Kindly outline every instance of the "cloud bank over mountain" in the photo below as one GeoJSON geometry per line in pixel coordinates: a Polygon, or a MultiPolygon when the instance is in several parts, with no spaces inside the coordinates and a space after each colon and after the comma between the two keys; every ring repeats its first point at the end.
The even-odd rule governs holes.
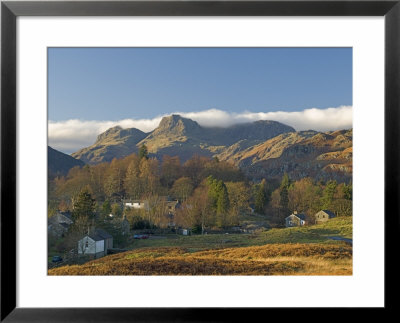
{"type": "Polygon", "coordinates": [[[94,143],[98,135],[110,128],[118,125],[124,128],[136,128],[145,132],[149,132],[155,129],[159,124],[163,117],[173,114],[178,114],[184,117],[197,121],[202,127],[227,127],[236,124],[249,122],[253,122],[259,120],[269,120],[278,121],[293,127],[298,131],[303,130],[330,131],[330,130],[347,129],[352,128],[352,106],[342,106],[338,107],[323,109],[314,108],[306,109],[302,111],[292,112],[277,111],[275,112],[255,112],[245,111],[241,113],[231,113],[226,111],[215,109],[186,113],[174,112],[158,116],[152,119],[125,119],[117,121],[87,121],[75,119],[63,121],[49,121],[48,125],[49,145],[55,149],[59,150],[66,153],[71,153],[88,146],[94,143]]]}

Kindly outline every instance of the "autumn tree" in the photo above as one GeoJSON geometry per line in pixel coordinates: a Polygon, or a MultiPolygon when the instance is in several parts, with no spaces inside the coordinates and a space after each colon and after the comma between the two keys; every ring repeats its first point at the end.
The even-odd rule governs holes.
{"type": "Polygon", "coordinates": [[[244,213],[248,210],[249,206],[250,193],[247,185],[243,182],[227,182],[225,184],[227,188],[230,205],[228,224],[233,225],[237,225],[239,222],[239,218],[240,214],[244,213]]]}
{"type": "Polygon", "coordinates": [[[194,189],[194,187],[190,178],[186,177],[181,177],[175,181],[170,191],[170,194],[174,197],[181,201],[185,201],[192,193],[194,189]]]}
{"type": "Polygon", "coordinates": [[[185,227],[189,227],[193,229],[193,232],[199,232],[203,234],[207,228],[213,226],[215,223],[215,212],[211,204],[209,194],[209,188],[205,180],[194,190],[193,195],[188,198],[176,212],[175,217],[175,221],[176,225],[185,227]]]}
{"type": "Polygon", "coordinates": [[[134,156],[129,164],[127,168],[126,175],[124,181],[124,186],[126,194],[131,198],[136,199],[140,198],[141,194],[143,193],[143,189],[142,180],[140,176],[140,160],[138,156],[134,154],[134,156]]]}
{"type": "Polygon", "coordinates": [[[142,158],[139,165],[140,172],[140,176],[139,176],[143,194],[148,195],[157,195],[160,185],[159,171],[159,167],[157,159],[153,158],[150,159],[142,158]]]}
{"type": "Polygon", "coordinates": [[[147,218],[146,216],[147,221],[150,223],[154,226],[161,227],[167,227],[168,221],[168,219],[166,215],[168,214],[168,210],[167,205],[165,198],[155,195],[149,195],[145,198],[148,204],[148,208],[146,211],[147,218]]]}
{"type": "Polygon", "coordinates": [[[352,214],[352,184],[351,184],[342,183],[337,185],[336,190],[334,194],[333,199],[330,206],[330,210],[334,212],[337,216],[351,216],[352,214]]]}
{"type": "Polygon", "coordinates": [[[290,186],[288,191],[289,201],[288,205],[291,210],[296,210],[299,212],[303,212],[307,214],[309,221],[313,222],[315,213],[321,209],[320,196],[321,198],[321,190],[319,186],[315,184],[312,178],[307,177],[295,182],[290,186]]]}
{"type": "Polygon", "coordinates": [[[112,161],[108,170],[104,184],[104,190],[108,198],[113,199],[120,199],[123,195],[123,188],[124,190],[123,180],[125,176],[123,169],[120,166],[117,159],[115,157],[112,161]]]}
{"type": "Polygon", "coordinates": [[[163,158],[161,169],[161,184],[168,188],[171,188],[175,180],[177,180],[181,175],[181,167],[180,160],[178,156],[171,157],[167,155],[164,155],[163,158]]]}
{"type": "Polygon", "coordinates": [[[203,179],[203,172],[205,168],[205,166],[210,160],[209,158],[198,156],[200,155],[194,155],[193,157],[185,162],[183,166],[184,176],[190,178],[195,186],[199,185],[200,183],[203,179]]]}

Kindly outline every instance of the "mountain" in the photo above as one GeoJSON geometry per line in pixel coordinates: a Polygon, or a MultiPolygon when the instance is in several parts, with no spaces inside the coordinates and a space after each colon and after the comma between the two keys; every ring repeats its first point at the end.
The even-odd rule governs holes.
{"type": "Polygon", "coordinates": [[[67,175],[68,171],[72,168],[76,166],[80,166],[81,167],[85,165],[85,163],[70,156],[54,149],[48,146],[48,177],[53,178],[57,176],[62,176],[67,175]]]}
{"type": "Polygon", "coordinates": [[[285,133],[268,140],[260,144],[241,149],[240,142],[229,147],[219,154],[215,155],[221,160],[227,160],[234,163],[245,171],[251,178],[280,178],[286,171],[291,179],[298,179],[308,176],[321,180],[334,179],[341,181],[347,181],[351,179],[352,173],[352,130],[340,130],[342,131],[329,132],[325,133],[314,131],[303,131],[291,133],[285,133]]]}
{"type": "Polygon", "coordinates": [[[165,155],[178,155],[182,161],[189,159],[195,154],[211,157],[239,140],[246,140],[247,146],[256,144],[286,132],[295,132],[293,128],[275,121],[259,121],[251,123],[247,123],[225,128],[219,127],[210,128],[200,126],[196,121],[176,115],[163,117],[158,127],[148,134],[134,128],[124,129],[118,126],[110,129],[99,135],[96,141],[93,145],[72,154],[72,156],[85,162],[91,164],[95,164],[106,161],[111,161],[114,157],[121,158],[138,151],[142,145],[146,145],[150,154],[159,158],[165,155]]]}
{"type": "Polygon", "coordinates": [[[95,164],[103,162],[108,162],[115,158],[121,158],[138,151],[137,143],[147,136],[147,134],[135,128],[123,129],[119,126],[111,128],[98,136],[96,142],[92,145],[90,147],[84,148],[70,155],[71,156],[84,162],[90,164],[95,164]]]}
{"type": "Polygon", "coordinates": [[[121,158],[138,151],[142,145],[146,145],[150,155],[161,159],[163,155],[178,156],[183,163],[195,154],[203,156],[212,157],[231,162],[240,167],[252,179],[271,178],[281,178],[286,171],[293,180],[308,176],[321,180],[334,179],[341,181],[350,181],[352,174],[352,130],[343,130],[331,132],[320,132],[311,130],[297,132],[291,127],[278,122],[265,120],[240,124],[225,128],[219,127],[202,127],[196,121],[176,115],[171,115],[162,119],[158,127],[148,134],[134,128],[124,129],[118,126],[110,129],[99,135],[94,144],[71,155],[89,164],[96,164],[101,162],[110,161],[114,158],[121,158]]]}

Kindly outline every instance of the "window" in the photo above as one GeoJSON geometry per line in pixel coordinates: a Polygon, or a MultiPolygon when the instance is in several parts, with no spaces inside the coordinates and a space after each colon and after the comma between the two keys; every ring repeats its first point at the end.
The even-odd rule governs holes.
{"type": "Polygon", "coordinates": [[[89,245],[88,240],[87,240],[85,244],[85,248],[88,248],[89,245]]]}

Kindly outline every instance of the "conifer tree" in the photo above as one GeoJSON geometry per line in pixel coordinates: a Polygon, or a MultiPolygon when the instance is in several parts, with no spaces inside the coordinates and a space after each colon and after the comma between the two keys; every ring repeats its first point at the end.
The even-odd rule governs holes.
{"type": "Polygon", "coordinates": [[[73,212],[72,212],[74,219],[81,218],[93,219],[95,215],[95,211],[96,205],[95,201],[92,197],[92,196],[88,187],[84,187],[80,192],[77,197],[76,201],[73,206],[73,212]]]}
{"type": "Polygon", "coordinates": [[[261,183],[258,186],[258,188],[256,192],[255,201],[255,211],[260,214],[264,214],[265,210],[265,207],[267,203],[266,184],[266,182],[264,178],[261,183]]]}
{"type": "Polygon", "coordinates": [[[148,150],[146,145],[142,144],[142,145],[139,151],[139,158],[141,159],[143,158],[148,159],[148,150]]]}

